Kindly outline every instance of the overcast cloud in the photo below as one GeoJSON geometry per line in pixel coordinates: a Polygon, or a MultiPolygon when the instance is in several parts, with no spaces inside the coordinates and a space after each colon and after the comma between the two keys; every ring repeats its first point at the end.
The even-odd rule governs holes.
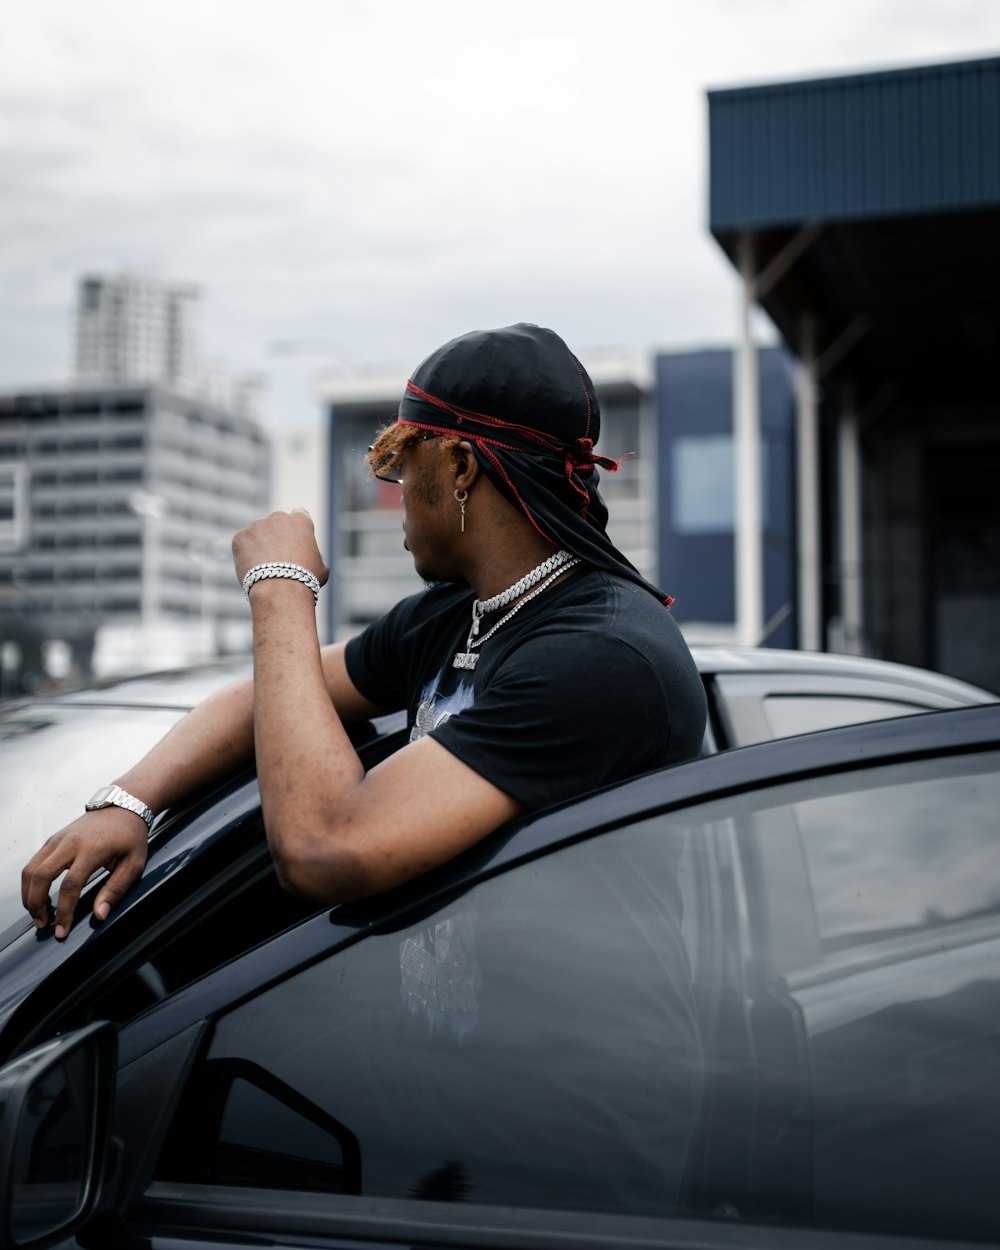
{"type": "Polygon", "coordinates": [[[327,357],[345,365],[398,360],[411,365],[446,338],[472,328],[528,319],[552,325],[576,348],[675,346],[730,341],[736,318],[735,278],[706,230],[706,89],[1000,53],[1000,5],[990,0],[602,0],[511,0],[487,5],[449,0],[197,0],[5,0],[0,30],[0,388],[57,380],[69,374],[71,305],[76,276],[84,270],[147,268],[204,288],[206,349],[237,367],[268,371],[276,423],[308,421],[307,375],[327,357]],[[271,343],[310,340],[315,348],[290,359],[275,358],[271,343]]]}

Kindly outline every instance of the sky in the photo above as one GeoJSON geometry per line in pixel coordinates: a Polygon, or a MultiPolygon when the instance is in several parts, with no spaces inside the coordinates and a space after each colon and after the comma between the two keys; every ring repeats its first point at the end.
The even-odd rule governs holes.
{"type": "Polygon", "coordinates": [[[72,308],[78,274],[136,268],[202,287],[205,354],[267,377],[274,426],[307,426],[316,421],[315,374],[399,361],[404,375],[440,343],[469,330],[528,320],[552,326],[580,355],[597,348],[668,349],[732,342],[737,322],[736,276],[707,230],[707,90],[1000,54],[1000,4],[995,0],[573,0],[281,0],[5,0],[0,13],[0,389],[59,382],[70,376],[72,308]]]}

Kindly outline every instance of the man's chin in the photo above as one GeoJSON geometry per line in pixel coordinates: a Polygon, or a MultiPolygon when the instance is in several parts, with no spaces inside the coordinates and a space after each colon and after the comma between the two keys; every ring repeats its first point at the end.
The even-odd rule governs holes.
{"type": "Polygon", "coordinates": [[[454,571],[444,567],[439,563],[414,557],[413,563],[414,569],[419,578],[427,585],[458,582],[462,580],[454,571]]]}

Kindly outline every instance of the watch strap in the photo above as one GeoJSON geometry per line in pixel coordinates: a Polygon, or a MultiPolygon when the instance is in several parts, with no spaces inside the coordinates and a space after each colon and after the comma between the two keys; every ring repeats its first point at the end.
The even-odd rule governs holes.
{"type": "Polygon", "coordinates": [[[112,784],[97,791],[85,805],[87,811],[98,810],[112,805],[128,810],[141,817],[149,830],[154,818],[154,814],[150,808],[139,799],[128,792],[118,785],[112,784]]]}

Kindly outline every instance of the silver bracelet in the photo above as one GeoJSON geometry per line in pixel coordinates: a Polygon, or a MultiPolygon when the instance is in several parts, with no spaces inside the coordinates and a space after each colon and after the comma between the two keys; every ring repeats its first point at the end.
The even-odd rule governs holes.
{"type": "Polygon", "coordinates": [[[285,578],[298,581],[308,586],[313,595],[314,605],[318,602],[320,587],[319,579],[308,569],[300,565],[288,562],[266,562],[252,567],[245,576],[242,582],[242,589],[248,601],[250,588],[260,580],[272,578],[285,578]]]}

